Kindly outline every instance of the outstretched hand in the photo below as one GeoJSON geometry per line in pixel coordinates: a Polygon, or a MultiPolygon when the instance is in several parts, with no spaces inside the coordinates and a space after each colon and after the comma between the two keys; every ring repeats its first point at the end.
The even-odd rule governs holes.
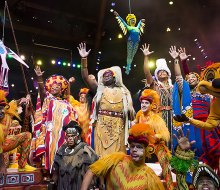
{"type": "Polygon", "coordinates": [[[181,59],[181,61],[185,60],[190,56],[192,55],[187,55],[186,52],[185,48],[181,48],[181,46],[178,50],[180,59],[181,59]]]}
{"type": "Polygon", "coordinates": [[[188,122],[189,120],[189,118],[184,114],[180,114],[182,115],[177,115],[173,116],[174,120],[180,122],[188,122]]]}
{"type": "Polygon", "coordinates": [[[176,46],[171,46],[170,50],[169,48],[169,53],[173,59],[176,59],[179,55],[179,54],[176,49],[176,46]]]}
{"type": "Polygon", "coordinates": [[[113,12],[116,17],[120,15],[115,11],[113,12]]]}
{"type": "Polygon", "coordinates": [[[82,58],[86,58],[89,54],[91,50],[90,48],[87,52],[86,49],[86,43],[81,43],[80,42],[79,47],[77,47],[78,50],[80,55],[82,58]]]}
{"type": "Polygon", "coordinates": [[[150,45],[149,43],[147,47],[146,42],[143,46],[142,44],[142,48],[140,48],[142,51],[145,57],[146,56],[147,56],[153,53],[154,53],[154,51],[150,51],[149,49],[150,45]]]}
{"type": "Polygon", "coordinates": [[[69,83],[74,83],[75,81],[75,77],[70,77],[72,78],[69,78],[68,82],[69,80],[69,83]]]}
{"type": "Polygon", "coordinates": [[[176,132],[178,132],[178,138],[174,133],[173,137],[176,138],[177,141],[179,146],[182,150],[189,150],[191,147],[195,142],[196,141],[191,141],[190,143],[188,138],[190,133],[189,129],[188,128],[187,133],[185,137],[184,134],[182,130],[183,129],[180,129],[176,132]]]}
{"type": "Polygon", "coordinates": [[[44,72],[43,70],[42,72],[40,66],[36,66],[34,70],[37,76],[42,76],[44,72]]]}

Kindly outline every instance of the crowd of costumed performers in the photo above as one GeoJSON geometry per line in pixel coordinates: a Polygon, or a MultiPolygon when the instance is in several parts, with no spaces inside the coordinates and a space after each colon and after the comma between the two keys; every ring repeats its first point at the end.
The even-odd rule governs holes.
{"type": "MultiPolygon", "coordinates": [[[[143,44],[139,53],[144,55],[143,63],[144,87],[137,102],[141,109],[136,112],[133,106],[133,98],[128,88],[124,85],[121,68],[117,66],[112,66],[98,71],[97,78],[88,71],[90,49],[87,48],[85,43],[80,43],[77,48],[81,59],[81,76],[85,84],[84,88],[75,89],[79,94],[79,101],[71,95],[71,86],[78,81],[73,77],[67,80],[64,76],[57,74],[45,78],[46,73],[37,65],[35,70],[38,87],[38,96],[36,102],[36,107],[33,111],[30,94],[17,100],[7,101],[7,96],[10,91],[8,87],[8,78],[5,74],[7,66],[5,58],[7,52],[2,43],[2,65],[0,83],[0,188],[8,186],[10,181],[16,184],[16,177],[8,181],[7,175],[18,175],[22,172],[26,175],[38,171],[44,176],[42,183],[48,184],[47,189],[68,190],[85,190],[89,189],[114,190],[184,190],[192,189],[199,190],[220,190],[220,63],[207,62],[204,67],[200,67],[198,73],[189,71],[187,60],[188,56],[184,48],[172,46],[166,52],[174,59],[169,68],[165,59],[161,58],[156,61],[156,68],[153,76],[148,66],[150,55],[155,52],[150,50],[150,44],[143,44]],[[31,127],[24,126],[26,119],[22,117],[22,108],[25,104],[27,113],[23,115],[31,118],[31,127]],[[175,84],[171,80],[171,68],[175,71],[175,84]],[[160,171],[156,171],[159,165],[160,171]],[[153,160],[154,164],[149,164],[153,160]]],[[[126,74],[131,73],[132,61],[137,51],[140,39],[140,34],[143,33],[144,19],[140,20],[136,27],[136,16],[130,13],[126,18],[127,24],[117,12],[113,12],[120,26],[125,34],[129,33],[127,48],[127,61],[126,74]]]]}

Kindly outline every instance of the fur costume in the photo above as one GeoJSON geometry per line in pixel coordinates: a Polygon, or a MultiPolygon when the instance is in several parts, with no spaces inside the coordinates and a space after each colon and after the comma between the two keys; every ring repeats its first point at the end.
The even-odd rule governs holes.
{"type": "MultiPolygon", "coordinates": [[[[152,169],[151,169],[146,165],[144,163],[140,165],[136,165],[134,161],[130,158],[132,157],[121,152],[117,152],[109,155],[107,155],[100,159],[96,162],[90,166],[90,171],[97,176],[102,176],[106,177],[107,186],[106,187],[107,190],[128,190],[139,189],[160,190],[164,190],[163,185],[152,169]]],[[[149,125],[145,124],[137,124],[132,126],[129,132],[129,140],[128,138],[129,143],[133,142],[142,143],[147,149],[148,145],[148,139],[152,139],[151,136],[155,133],[149,129],[149,125]]]]}

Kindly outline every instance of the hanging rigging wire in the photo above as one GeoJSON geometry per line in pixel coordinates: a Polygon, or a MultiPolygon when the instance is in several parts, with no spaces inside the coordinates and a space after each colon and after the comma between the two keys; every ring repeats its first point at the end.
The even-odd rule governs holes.
{"type": "Polygon", "coordinates": [[[130,0],[128,0],[129,2],[129,11],[131,15],[131,4],[130,0]]]}
{"type": "MultiPolygon", "coordinates": [[[[17,41],[16,38],[14,28],[13,26],[11,17],[9,9],[7,3],[7,1],[5,1],[5,5],[8,15],[10,24],[12,31],[13,36],[15,43],[17,53],[20,57],[20,54],[17,41]]],[[[30,94],[28,88],[27,81],[25,76],[24,69],[22,64],[20,64],[21,69],[24,83],[26,93],[29,94],[30,94]]],[[[32,114],[34,120],[34,113],[32,101],[30,99],[30,107],[32,114]]]]}
{"type": "Polygon", "coordinates": [[[6,7],[6,0],[5,3],[4,9],[3,22],[3,28],[2,41],[4,44],[4,40],[5,28],[5,22],[6,18],[5,20],[6,7]]]}

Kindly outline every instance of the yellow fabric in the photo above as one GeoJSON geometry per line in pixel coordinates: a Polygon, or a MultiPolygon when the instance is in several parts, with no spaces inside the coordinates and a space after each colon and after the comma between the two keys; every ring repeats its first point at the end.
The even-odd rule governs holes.
{"type": "Polygon", "coordinates": [[[96,175],[100,176],[105,176],[106,178],[107,185],[106,189],[109,190],[160,190],[164,190],[163,184],[161,182],[154,172],[154,171],[144,164],[139,166],[135,165],[130,156],[126,155],[122,153],[114,153],[112,154],[104,157],[99,160],[90,166],[91,171],[96,175]]]}
{"type": "Polygon", "coordinates": [[[170,139],[170,134],[167,127],[166,128],[166,123],[164,121],[159,115],[154,113],[155,112],[150,111],[144,114],[142,110],[139,110],[136,115],[135,123],[142,123],[149,124],[150,127],[151,125],[152,130],[154,130],[156,134],[156,136],[160,139],[162,139],[166,141],[167,143],[170,139]]]}

